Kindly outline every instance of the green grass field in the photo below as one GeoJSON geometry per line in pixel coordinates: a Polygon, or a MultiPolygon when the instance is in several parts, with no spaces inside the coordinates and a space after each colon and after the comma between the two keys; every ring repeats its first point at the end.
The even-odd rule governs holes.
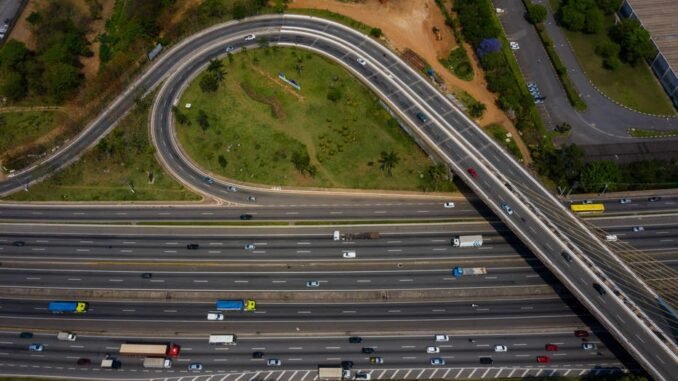
{"type": "MultiPolygon", "coordinates": [[[[225,78],[216,93],[203,93],[198,84],[202,75],[193,82],[182,97],[179,111],[188,117],[190,125],[177,125],[178,135],[184,148],[200,165],[216,174],[248,182],[275,185],[318,187],[419,190],[421,174],[432,164],[428,158],[379,103],[376,97],[344,69],[320,56],[298,49],[273,47],[234,54],[232,63],[224,59],[225,78]],[[317,170],[314,177],[297,171],[291,160],[295,152],[308,154],[311,163],[317,170]],[[380,158],[383,151],[396,153],[399,159],[390,177],[380,168],[380,158]],[[277,77],[282,72],[302,85],[300,92],[277,77]],[[208,115],[209,127],[204,130],[196,120],[201,110],[208,115]],[[328,99],[329,92],[336,98],[334,102],[328,99]],[[183,106],[187,103],[193,104],[189,110],[183,106]]],[[[453,186],[448,181],[443,190],[452,190],[453,186]]]]}
{"type": "Polygon", "coordinates": [[[34,141],[37,138],[46,134],[56,126],[56,121],[58,117],[57,112],[41,111],[25,111],[21,112],[12,112],[0,113],[0,154],[4,153],[11,148],[34,141]]]}
{"type": "Polygon", "coordinates": [[[151,99],[150,95],[141,103],[106,137],[94,148],[87,152],[80,160],[46,180],[30,187],[28,191],[16,193],[5,199],[20,201],[154,201],[177,200],[199,200],[198,196],[186,190],[162,170],[154,156],[154,150],[149,141],[147,129],[147,118],[151,99]],[[131,192],[130,183],[136,192],[131,192]]]}

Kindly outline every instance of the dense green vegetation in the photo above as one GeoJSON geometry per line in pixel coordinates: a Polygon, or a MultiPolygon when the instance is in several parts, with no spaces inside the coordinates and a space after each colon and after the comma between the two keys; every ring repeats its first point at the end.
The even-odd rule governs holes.
{"type": "Polygon", "coordinates": [[[174,114],[178,124],[177,133],[183,147],[200,165],[216,174],[244,181],[275,185],[293,185],[321,187],[433,190],[450,191],[452,187],[444,167],[435,167],[379,102],[377,98],[341,67],[320,56],[298,49],[267,47],[262,43],[262,48],[230,55],[220,63],[216,61],[189,86],[174,114]],[[277,77],[280,72],[300,84],[302,90],[297,90],[277,77]],[[185,107],[186,103],[192,103],[190,110],[185,107]],[[215,81],[216,85],[204,85],[215,81]]]}
{"type": "Polygon", "coordinates": [[[43,111],[30,111],[26,112],[12,112],[0,113],[0,154],[12,148],[32,141],[48,132],[54,127],[57,116],[57,112],[43,111]]]}
{"type": "Polygon", "coordinates": [[[474,76],[474,71],[466,51],[462,46],[458,46],[451,51],[449,55],[445,59],[441,59],[440,62],[454,74],[461,79],[468,81],[472,80],[474,76]]]}
{"type": "Polygon", "coordinates": [[[104,138],[92,149],[85,154],[80,160],[46,180],[30,187],[27,192],[17,192],[7,199],[22,201],[156,201],[179,200],[197,200],[198,197],[181,186],[165,173],[155,159],[154,150],[148,138],[147,119],[152,97],[148,97],[139,103],[132,112],[125,117],[110,135],[104,138]]]}
{"type": "Polygon", "coordinates": [[[551,145],[550,140],[545,138],[545,129],[542,121],[534,105],[534,101],[528,92],[526,86],[514,57],[508,48],[500,26],[495,14],[495,9],[490,0],[456,0],[454,4],[458,15],[464,37],[476,50],[485,73],[488,84],[488,89],[499,94],[498,104],[502,109],[514,113],[517,121],[516,126],[531,150],[544,149],[549,149],[551,145]],[[494,43],[499,40],[504,43],[494,43]]]}
{"type": "Polygon", "coordinates": [[[675,114],[674,108],[649,68],[644,62],[646,58],[654,56],[655,52],[646,30],[635,20],[626,20],[616,23],[614,13],[619,8],[620,0],[595,1],[591,0],[551,0],[552,8],[556,10],[556,18],[563,27],[579,63],[589,78],[599,90],[617,102],[639,111],[660,115],[670,115],[675,114]]]}

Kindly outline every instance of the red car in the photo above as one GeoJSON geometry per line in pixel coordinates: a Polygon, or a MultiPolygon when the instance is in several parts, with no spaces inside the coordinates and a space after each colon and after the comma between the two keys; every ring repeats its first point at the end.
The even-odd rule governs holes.
{"type": "Polygon", "coordinates": [[[476,178],[478,175],[475,169],[473,168],[468,168],[467,171],[472,177],[476,178]]]}
{"type": "Polygon", "coordinates": [[[548,356],[537,356],[536,359],[538,363],[549,363],[551,362],[551,358],[548,356]]]}
{"type": "Polygon", "coordinates": [[[552,351],[550,352],[558,351],[559,349],[557,345],[553,344],[546,344],[545,349],[547,351],[552,351]]]}
{"type": "Polygon", "coordinates": [[[588,337],[589,335],[589,333],[585,330],[575,330],[574,333],[575,336],[578,337],[588,337]]]}

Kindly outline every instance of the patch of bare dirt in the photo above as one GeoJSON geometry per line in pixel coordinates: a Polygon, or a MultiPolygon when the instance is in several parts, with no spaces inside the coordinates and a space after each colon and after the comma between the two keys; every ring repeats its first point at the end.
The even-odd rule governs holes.
{"type": "Polygon", "coordinates": [[[163,28],[162,32],[160,33],[161,38],[165,32],[173,29],[175,25],[181,21],[186,12],[195,7],[201,4],[204,0],[177,0],[175,4],[172,8],[171,13],[167,22],[162,22],[163,28]]]}
{"type": "Polygon", "coordinates": [[[39,9],[40,5],[43,2],[40,0],[29,0],[27,4],[24,8],[9,36],[8,39],[15,39],[24,43],[29,49],[34,50],[36,45],[34,40],[31,38],[32,34],[30,28],[30,24],[25,20],[34,10],[39,9]]]}
{"type": "Polygon", "coordinates": [[[382,3],[378,0],[366,0],[355,3],[340,2],[335,0],[293,0],[289,8],[307,8],[324,9],[347,16],[373,27],[380,28],[391,45],[400,52],[409,48],[425,59],[442,78],[449,88],[464,90],[487,107],[482,119],[477,120],[480,125],[500,124],[513,134],[526,162],[530,160],[529,152],[511,121],[503,111],[496,106],[496,96],[487,90],[487,84],[477,61],[469,46],[464,46],[472,60],[472,65],[475,73],[473,81],[463,81],[452,74],[439,62],[439,58],[447,56],[452,49],[457,46],[451,29],[445,25],[444,17],[433,0],[388,0],[382,3]],[[431,29],[435,26],[441,29],[442,40],[437,41],[431,29]]]}

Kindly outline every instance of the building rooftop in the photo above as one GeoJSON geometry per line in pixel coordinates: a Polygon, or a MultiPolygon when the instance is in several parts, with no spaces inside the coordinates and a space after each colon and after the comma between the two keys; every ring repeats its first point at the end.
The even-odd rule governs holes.
{"type": "Polygon", "coordinates": [[[636,16],[642,24],[650,33],[655,43],[674,71],[678,71],[678,0],[626,0],[632,7],[636,16]]]}

